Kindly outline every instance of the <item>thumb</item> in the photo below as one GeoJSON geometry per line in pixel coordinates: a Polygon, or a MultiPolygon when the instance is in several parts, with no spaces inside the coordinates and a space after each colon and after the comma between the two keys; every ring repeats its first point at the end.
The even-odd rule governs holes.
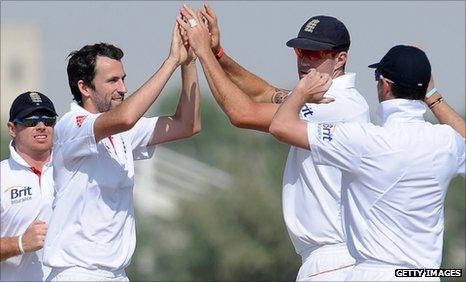
{"type": "Polygon", "coordinates": [[[335,101],[335,99],[330,97],[323,97],[322,100],[319,101],[320,104],[327,104],[335,101]]]}

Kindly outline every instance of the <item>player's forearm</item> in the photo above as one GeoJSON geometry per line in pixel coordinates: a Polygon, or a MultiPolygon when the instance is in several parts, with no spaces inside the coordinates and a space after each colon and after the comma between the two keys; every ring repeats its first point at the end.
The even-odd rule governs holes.
{"type": "Polygon", "coordinates": [[[426,99],[426,103],[440,123],[449,125],[456,131],[464,138],[466,138],[466,124],[464,119],[452,108],[449,105],[441,95],[438,91],[437,93],[426,99]]]}
{"type": "Polygon", "coordinates": [[[94,133],[97,142],[111,135],[126,131],[132,128],[159,96],[162,90],[178,65],[176,61],[168,58],[154,75],[139,88],[139,89],[126,99],[117,107],[109,111],[104,113],[97,118],[94,125],[94,133]]]}
{"type": "Polygon", "coordinates": [[[251,129],[267,132],[271,121],[278,107],[278,104],[266,103],[259,103],[255,102],[233,83],[227,76],[217,61],[213,54],[208,54],[207,56],[199,57],[212,94],[219,105],[228,117],[231,123],[235,126],[241,128],[251,129]]]}
{"type": "Polygon", "coordinates": [[[194,61],[181,67],[182,87],[181,94],[174,119],[179,121],[181,127],[185,128],[185,135],[182,137],[189,137],[197,133],[201,130],[200,105],[200,93],[199,84],[196,66],[196,62],[194,61]]]}
{"type": "Polygon", "coordinates": [[[279,108],[273,119],[269,130],[272,135],[282,142],[309,150],[309,144],[307,136],[307,123],[299,118],[299,112],[305,102],[300,93],[295,92],[288,97],[288,98],[279,108]]]}
{"type": "Polygon", "coordinates": [[[256,75],[250,72],[237,63],[230,57],[226,53],[218,60],[222,68],[235,85],[239,87],[242,91],[257,102],[271,102],[271,97],[276,92],[276,88],[268,83],[264,80],[256,75]]]}
{"type": "Polygon", "coordinates": [[[20,255],[21,253],[19,247],[18,241],[18,237],[2,237],[4,238],[0,238],[0,261],[3,261],[9,258],[20,255]]]}

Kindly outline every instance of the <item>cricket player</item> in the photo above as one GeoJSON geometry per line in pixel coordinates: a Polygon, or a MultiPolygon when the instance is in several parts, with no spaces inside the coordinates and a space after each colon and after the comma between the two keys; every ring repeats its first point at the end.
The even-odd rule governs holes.
{"type": "Polygon", "coordinates": [[[122,62],[123,52],[115,46],[104,43],[89,45],[71,53],[67,69],[70,87],[76,102],[71,104],[71,110],[57,123],[54,144],[54,174],[56,197],[53,205],[54,209],[44,247],[44,263],[53,268],[47,280],[58,281],[128,281],[125,270],[131,259],[136,243],[133,197],[134,175],[134,160],[150,158],[154,153],[155,145],[192,136],[198,132],[201,126],[199,110],[199,89],[194,54],[183,43],[177,22],[173,29],[170,53],[158,71],[134,93],[129,98],[123,99],[127,91],[124,80],[126,76],[122,62]],[[141,117],[154,102],[173,73],[181,65],[182,87],[178,106],[174,115],[148,118],[141,117]]]}
{"type": "Polygon", "coordinates": [[[0,208],[1,212],[0,265],[0,281],[44,281],[51,269],[42,264],[42,249],[47,231],[47,227],[52,211],[52,203],[54,194],[53,183],[53,168],[51,162],[52,158],[53,128],[56,122],[57,114],[51,100],[40,92],[29,91],[19,95],[13,102],[10,109],[10,115],[8,123],[8,131],[12,139],[9,146],[11,157],[1,162],[1,189],[0,208]]]}
{"type": "MultiPolygon", "coordinates": [[[[283,177],[283,213],[287,229],[296,252],[302,257],[302,265],[297,276],[298,281],[341,281],[354,264],[354,260],[347,250],[340,214],[340,191],[344,181],[339,170],[330,166],[315,165],[308,150],[291,146],[283,177]]],[[[186,30],[190,44],[200,60],[214,98],[235,126],[268,132],[271,121],[279,106],[291,91],[276,88],[260,78],[244,69],[226,54],[221,46],[216,16],[209,6],[205,5],[200,13],[208,20],[208,26],[204,25],[200,17],[186,5],[182,9],[183,15],[188,19],[188,23],[179,20],[180,25],[186,30]]],[[[317,104],[307,103],[300,109],[300,118],[305,122],[315,123],[324,121],[333,122],[369,122],[368,104],[355,87],[355,74],[345,71],[350,43],[350,35],[344,24],[334,17],[321,15],[312,17],[303,24],[297,37],[288,41],[287,46],[294,48],[297,58],[298,75],[301,80],[313,67],[333,78],[333,83],[326,93],[327,102],[334,98],[335,102],[328,104],[317,104]]]]}
{"type": "MultiPolygon", "coordinates": [[[[434,125],[424,120],[423,115],[426,110],[423,100],[431,97],[432,92],[426,93],[431,75],[431,66],[425,53],[416,47],[399,45],[390,49],[380,62],[369,66],[375,69],[375,76],[380,104],[378,109],[383,125],[326,122],[318,124],[305,123],[297,116],[304,102],[318,102],[324,94],[312,90],[322,84],[329,85],[331,80],[327,74],[320,74],[314,70],[297,85],[288,99],[281,106],[270,127],[270,132],[279,140],[309,150],[316,164],[336,166],[352,181],[342,190],[343,215],[348,247],[351,253],[356,259],[356,265],[347,277],[348,281],[388,281],[407,280],[395,277],[395,269],[406,268],[422,268],[435,269],[440,267],[442,258],[444,223],[444,200],[450,180],[458,174],[465,175],[465,158],[464,121],[444,102],[439,93],[434,101],[426,100],[440,121],[450,125],[434,125]]],[[[421,276],[420,280],[433,280],[421,276]]]]}

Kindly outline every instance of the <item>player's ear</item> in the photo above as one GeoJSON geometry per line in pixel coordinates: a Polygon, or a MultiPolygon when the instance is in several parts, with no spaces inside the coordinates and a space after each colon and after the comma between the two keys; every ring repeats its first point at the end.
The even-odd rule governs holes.
{"type": "Polygon", "coordinates": [[[334,69],[336,70],[342,67],[346,64],[347,60],[347,53],[346,51],[342,51],[338,53],[335,58],[336,62],[334,69]]]}
{"type": "Polygon", "coordinates": [[[79,80],[77,84],[78,84],[78,88],[80,91],[82,96],[84,101],[84,98],[89,98],[90,96],[90,92],[92,89],[91,87],[86,84],[83,80],[79,80]]]}
{"type": "Polygon", "coordinates": [[[16,128],[13,122],[8,122],[7,125],[9,135],[13,138],[17,137],[16,136],[16,128]]]}

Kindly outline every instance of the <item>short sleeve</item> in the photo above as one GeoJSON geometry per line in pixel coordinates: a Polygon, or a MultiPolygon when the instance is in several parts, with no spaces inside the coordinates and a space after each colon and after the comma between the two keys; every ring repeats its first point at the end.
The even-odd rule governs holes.
{"type": "Polygon", "coordinates": [[[133,154],[133,160],[139,160],[151,158],[153,155],[155,150],[155,146],[148,146],[154,132],[158,117],[146,118],[142,117],[129,132],[130,135],[133,154]]]}
{"type": "MultiPolygon", "coordinates": [[[[315,123],[327,122],[327,123],[350,122],[355,122],[366,123],[370,122],[369,111],[368,105],[362,96],[356,91],[347,91],[342,95],[338,95],[338,97],[334,97],[335,101],[329,104],[316,104],[308,103],[304,104],[300,111],[300,118],[315,123]],[[351,111],[346,110],[351,108],[351,111]]],[[[331,98],[331,95],[327,96],[331,98]]]]}
{"type": "Polygon", "coordinates": [[[360,166],[359,165],[361,160],[361,151],[360,146],[357,142],[364,133],[360,126],[355,123],[322,123],[316,124],[312,123],[308,123],[307,128],[308,138],[310,147],[311,155],[317,164],[333,166],[343,171],[349,172],[360,166]]]}
{"type": "Polygon", "coordinates": [[[62,155],[68,160],[83,157],[97,153],[97,145],[94,134],[94,123],[99,114],[81,113],[67,113],[54,128],[55,139],[54,146],[54,150],[57,149],[61,150],[62,155]]]}
{"type": "Polygon", "coordinates": [[[455,137],[457,146],[457,170],[456,172],[464,177],[466,176],[466,172],[465,155],[465,145],[466,140],[459,135],[460,134],[455,133],[455,137]]]}

